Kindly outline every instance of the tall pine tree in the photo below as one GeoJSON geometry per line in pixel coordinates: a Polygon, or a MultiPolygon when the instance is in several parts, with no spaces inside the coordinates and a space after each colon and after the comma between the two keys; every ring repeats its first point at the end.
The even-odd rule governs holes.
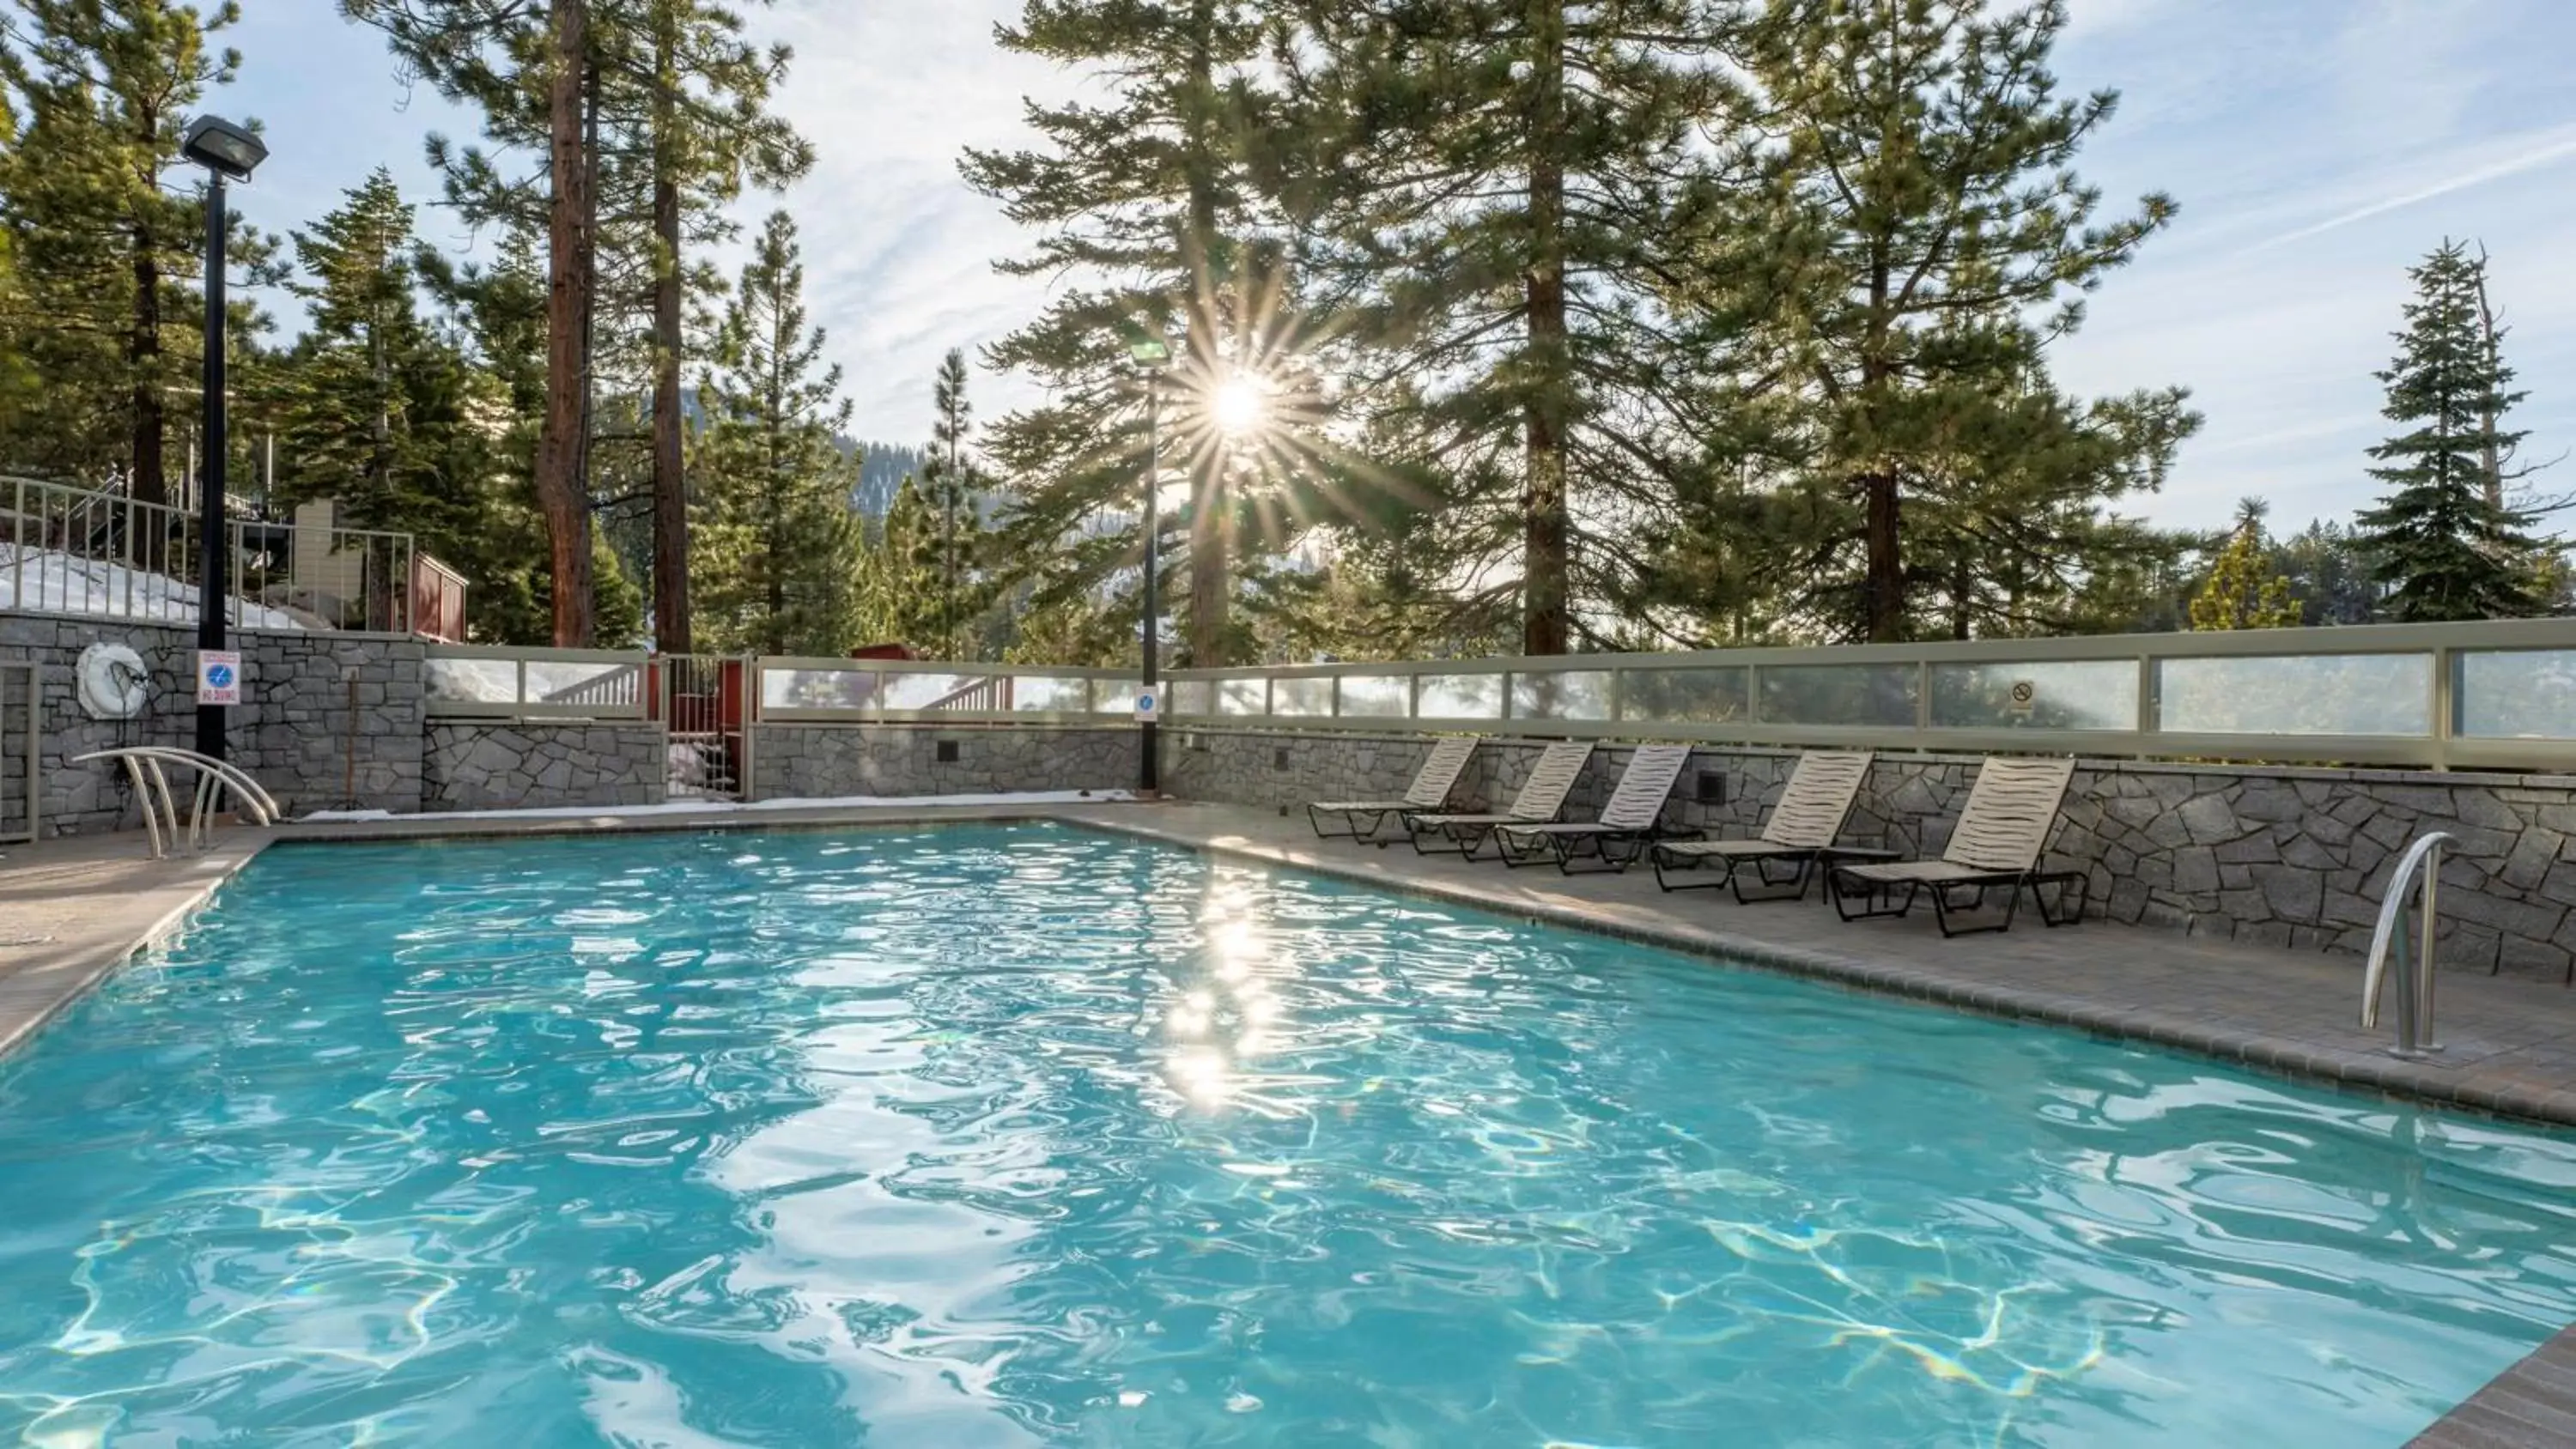
{"type": "Polygon", "coordinates": [[[763,226],[717,330],[716,365],[699,384],[708,422],[698,457],[697,493],[702,500],[701,616],[716,646],[775,654],[837,655],[856,640],[862,534],[849,501],[855,473],[834,442],[848,420],[848,403],[839,396],[841,370],[820,365],[825,334],[809,325],[803,294],[804,272],[793,221],[778,211],[763,226]]]}
{"type": "MultiPolygon", "coordinates": [[[[1032,608],[1088,611],[1140,578],[1137,491],[1144,466],[1143,391],[1130,370],[1123,329],[1142,324],[1172,340],[1175,365],[1167,397],[1203,398],[1250,332],[1257,261],[1247,243],[1265,223],[1248,161],[1251,139],[1274,100],[1259,82],[1263,16],[1249,0],[1028,0],[1019,22],[998,32],[1004,48],[1110,77],[1111,102],[1029,107],[1043,147],[1011,152],[968,151],[963,169],[970,186],[1001,199],[1010,218],[1044,233],[1030,254],[1001,264],[1015,275],[1072,273],[1079,284],[989,351],[995,366],[1027,370],[1048,387],[1049,402],[1002,418],[987,440],[1011,481],[1006,551],[1033,579],[1032,608]]],[[[1187,528],[1185,654],[1196,665],[1227,663],[1232,572],[1220,440],[1201,409],[1182,404],[1165,409],[1165,459],[1190,481],[1178,521],[1187,528]]]]}
{"type": "MultiPolygon", "coordinates": [[[[207,12],[162,0],[23,0],[0,51],[0,68],[23,128],[0,164],[0,214],[19,273],[18,305],[9,319],[10,340],[49,384],[41,407],[0,422],[13,463],[94,476],[112,464],[125,472],[132,495],[147,502],[169,502],[168,398],[194,385],[201,322],[189,281],[199,269],[203,235],[202,206],[166,181],[175,171],[183,125],[209,88],[233,79],[238,53],[208,48],[208,38],[239,19],[229,0],[207,12]]],[[[237,224],[229,241],[232,263],[259,281],[270,278],[271,243],[237,224]]],[[[235,326],[247,328],[256,314],[246,305],[236,308],[235,326]]]]}
{"type": "MultiPolygon", "coordinates": [[[[2063,0],[1992,13],[1985,0],[1777,0],[1754,27],[1745,67],[1765,102],[1743,135],[1758,180],[1727,224],[1760,301],[1756,331],[1767,371],[1802,389],[1796,469],[1811,530],[1781,549],[1803,579],[1806,610],[1825,631],[1887,642],[1921,631],[1916,595],[1943,576],[2007,561],[2066,582],[2088,570],[2098,503],[2158,483],[2176,445],[2198,425],[2177,388],[2087,404],[2062,396],[2047,380],[2046,345],[2081,324],[2080,294],[2126,261],[2173,215],[2170,199],[2150,194],[2129,217],[2097,222],[2100,196],[2070,170],[2076,151],[2113,114],[2114,92],[2061,100],[2047,61],[2067,18],[2063,0]]],[[[1975,591],[1948,588],[1947,632],[1984,609],[1975,591]]]]}
{"type": "Polygon", "coordinates": [[[1350,301],[1346,324],[1365,354],[1356,387],[1378,399],[1374,427],[1404,439],[1399,452],[1441,460],[1440,526],[1416,537],[1440,548],[1425,574],[1471,580],[1488,616],[1517,619],[1521,652],[1543,656],[1568,650],[1585,614],[1632,593],[1625,536],[1663,520],[1705,422],[1681,340],[1652,298],[1669,284],[1676,211],[1691,187],[1694,135],[1728,115],[1734,93],[1713,62],[1735,7],[1706,0],[1633,0],[1609,6],[1560,0],[1342,0],[1305,6],[1312,35],[1286,52],[1298,65],[1298,126],[1282,131],[1277,167],[1327,294],[1350,301]]]}
{"type": "Polygon", "coordinates": [[[924,476],[940,520],[940,604],[939,657],[952,660],[965,658],[966,624],[975,607],[973,573],[976,563],[981,511],[978,472],[967,451],[973,410],[965,394],[968,378],[963,350],[952,349],[946,354],[934,384],[934,418],[932,443],[926,453],[924,476]]]}
{"type": "Polygon", "coordinates": [[[2376,507],[2358,514],[2361,546],[2374,558],[2374,574],[2389,590],[2382,607],[2398,621],[2433,621],[2528,616],[2545,610],[2532,576],[2539,544],[2526,532],[2532,517],[2507,506],[2492,460],[2507,456],[2525,434],[2503,427],[2501,420],[2524,394],[2509,389],[2514,375],[2491,342],[2484,290],[2484,258],[2470,256],[2465,245],[2447,241],[2409,272],[2417,292],[2406,305],[2396,360],[2376,377],[2387,387],[2383,415],[2405,429],[2369,451],[2379,465],[2367,471],[2390,488],[2376,507]]]}

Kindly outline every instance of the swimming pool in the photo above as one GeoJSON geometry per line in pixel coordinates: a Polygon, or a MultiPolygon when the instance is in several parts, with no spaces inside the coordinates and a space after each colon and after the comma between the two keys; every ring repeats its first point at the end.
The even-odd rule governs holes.
{"type": "Polygon", "coordinates": [[[1110,836],[1036,826],[271,849],[181,942],[125,970],[0,1069],[0,1442],[427,1443],[769,1445],[2368,1445],[2397,1445],[2576,1314],[2576,1140],[2252,1077],[2195,1059],[1919,1007],[1110,836]]]}

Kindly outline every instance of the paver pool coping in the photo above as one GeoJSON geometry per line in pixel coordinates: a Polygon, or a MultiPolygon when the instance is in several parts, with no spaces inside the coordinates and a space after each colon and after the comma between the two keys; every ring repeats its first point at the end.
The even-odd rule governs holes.
{"type": "MultiPolygon", "coordinates": [[[[613,810],[576,818],[338,822],[226,833],[207,855],[171,862],[144,863],[130,834],[40,848],[34,866],[0,864],[0,901],[18,903],[29,880],[97,899],[89,910],[39,896],[11,918],[53,928],[25,942],[0,929],[0,1059],[123,963],[171,937],[233,876],[272,843],[459,841],[613,833],[896,829],[948,823],[1054,822],[1327,876],[1513,917],[2007,1018],[2024,1019],[2169,1046],[2279,1074],[2377,1090],[2398,1098],[2576,1126],[2576,1090],[2482,1079],[2476,1066],[2438,1066],[2273,1035],[2239,1023],[2000,983],[1708,928],[1671,910],[1501,887],[1497,873],[1460,876],[1445,862],[1414,863],[1407,855],[1313,850],[1250,809],[1204,806],[1048,805],[706,813],[621,817],[613,810]]],[[[2528,1449],[2576,1443],[2576,1326],[2536,1350],[2413,1440],[2409,1449],[2528,1449]]]]}

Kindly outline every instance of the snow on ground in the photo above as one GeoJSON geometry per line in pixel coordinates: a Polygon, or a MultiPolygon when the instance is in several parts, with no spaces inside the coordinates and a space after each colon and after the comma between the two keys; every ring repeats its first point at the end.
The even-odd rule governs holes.
{"type": "MultiPolygon", "coordinates": [[[[0,608],[188,623],[198,618],[198,588],[165,575],[37,548],[0,543],[0,608]]],[[[309,626],[292,613],[244,601],[238,604],[238,627],[301,631],[309,626]]]]}
{"type": "Polygon", "coordinates": [[[900,797],[781,798],[751,802],[692,800],[650,806],[550,807],[484,811],[432,812],[402,815],[383,810],[320,811],[298,817],[299,822],[365,822],[395,820],[487,820],[647,816],[840,808],[891,808],[1128,802],[1135,798],[1128,790],[1099,791],[1063,791],[900,797]]]}

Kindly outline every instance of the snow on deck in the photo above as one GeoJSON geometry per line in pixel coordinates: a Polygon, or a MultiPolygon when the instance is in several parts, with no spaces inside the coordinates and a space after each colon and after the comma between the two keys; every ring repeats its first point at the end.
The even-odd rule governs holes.
{"type": "MultiPolygon", "coordinates": [[[[166,575],[32,547],[0,543],[0,609],[128,618],[191,624],[198,618],[198,588],[166,575]]],[[[291,613],[244,601],[235,601],[235,621],[238,627],[298,631],[307,630],[307,623],[291,613]]]]}

